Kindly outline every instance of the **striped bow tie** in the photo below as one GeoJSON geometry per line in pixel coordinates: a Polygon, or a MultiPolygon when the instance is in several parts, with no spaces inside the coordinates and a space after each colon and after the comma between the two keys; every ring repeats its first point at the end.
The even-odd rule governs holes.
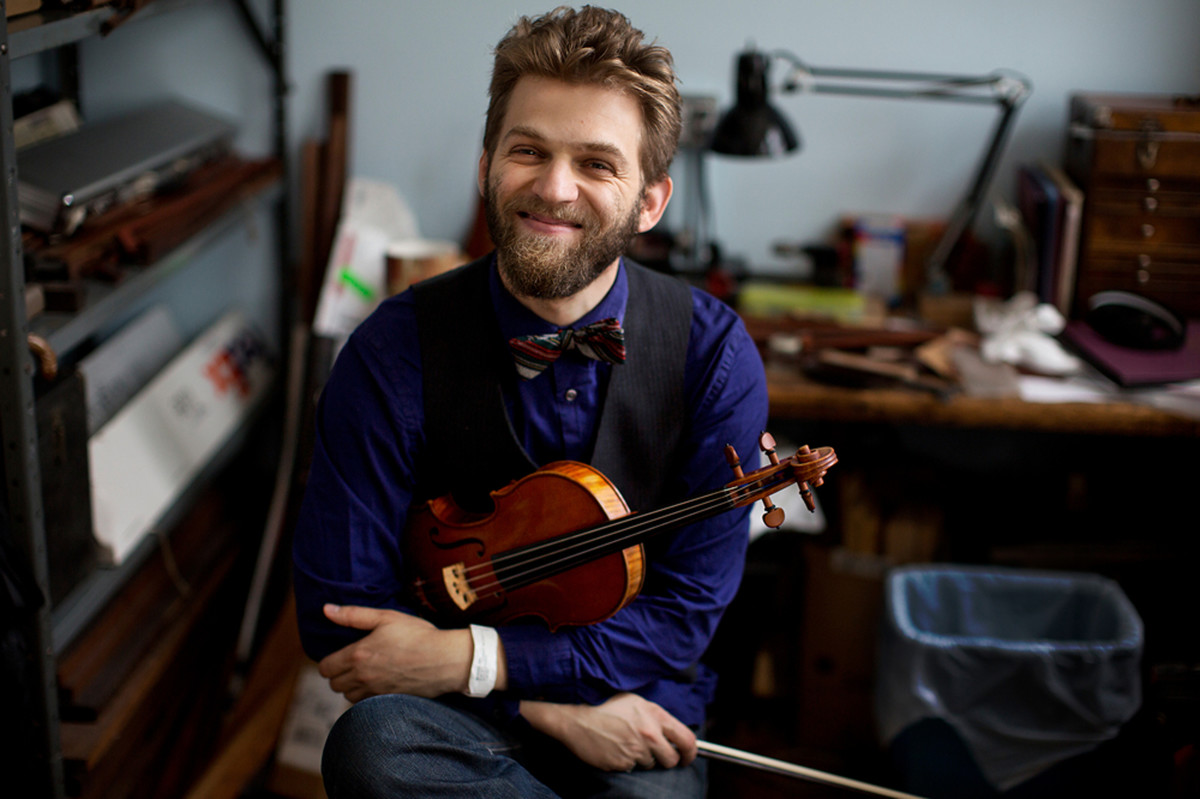
{"type": "Polygon", "coordinates": [[[510,339],[509,343],[512,350],[518,373],[523,381],[535,377],[560,357],[563,352],[573,349],[590,358],[611,363],[623,363],[625,359],[624,332],[616,318],[609,318],[578,328],[565,328],[555,333],[517,337],[510,339]]]}

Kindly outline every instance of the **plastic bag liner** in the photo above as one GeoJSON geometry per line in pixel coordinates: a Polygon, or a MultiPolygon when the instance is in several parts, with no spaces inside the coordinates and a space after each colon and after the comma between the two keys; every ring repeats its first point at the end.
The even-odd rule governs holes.
{"type": "Polygon", "coordinates": [[[880,734],[885,747],[909,725],[926,718],[942,718],[962,737],[985,777],[998,790],[1005,791],[1067,758],[1085,752],[1116,736],[1121,726],[1135,714],[1141,703],[1140,663],[1144,626],[1132,605],[1116,583],[1098,575],[972,567],[905,566],[894,570],[887,576],[875,706],[880,734]]]}

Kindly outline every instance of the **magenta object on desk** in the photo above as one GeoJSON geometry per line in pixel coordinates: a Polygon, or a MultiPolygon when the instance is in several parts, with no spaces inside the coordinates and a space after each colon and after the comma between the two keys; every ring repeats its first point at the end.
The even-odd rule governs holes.
{"type": "Polygon", "coordinates": [[[1062,337],[1084,358],[1123,387],[1151,386],[1200,378],[1200,320],[1188,320],[1185,340],[1182,347],[1172,350],[1155,350],[1137,349],[1113,344],[1102,337],[1085,322],[1077,320],[1068,323],[1062,337]]]}

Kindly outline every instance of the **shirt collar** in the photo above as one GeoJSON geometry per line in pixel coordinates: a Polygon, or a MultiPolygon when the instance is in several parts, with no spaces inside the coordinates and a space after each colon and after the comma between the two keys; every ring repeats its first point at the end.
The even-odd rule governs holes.
{"type": "MultiPolygon", "coordinates": [[[[507,340],[517,336],[542,334],[556,332],[559,327],[543,319],[521,304],[504,286],[498,275],[495,256],[493,253],[489,275],[489,285],[492,302],[503,338],[507,340]]],[[[624,258],[622,258],[614,284],[597,306],[575,322],[572,326],[580,326],[611,317],[623,320],[628,297],[628,285],[624,258]]]]}

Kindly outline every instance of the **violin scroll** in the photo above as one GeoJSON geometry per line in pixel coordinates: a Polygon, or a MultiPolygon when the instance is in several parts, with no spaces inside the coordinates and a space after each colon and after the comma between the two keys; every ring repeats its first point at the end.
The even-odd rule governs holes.
{"type": "Polygon", "coordinates": [[[814,451],[806,445],[799,448],[792,457],[781,460],[777,454],[775,438],[769,433],[764,431],[759,438],[759,445],[768,462],[766,466],[747,474],[742,469],[739,458],[731,446],[725,448],[726,459],[736,478],[728,487],[732,490],[741,492],[737,500],[737,506],[743,506],[759,499],[763,501],[765,511],[763,517],[764,524],[772,528],[780,527],[784,520],[784,512],[769,499],[769,495],[795,482],[809,512],[815,511],[815,501],[810,487],[818,487],[823,484],[823,478],[828,469],[838,461],[832,448],[822,447],[814,451]]]}

